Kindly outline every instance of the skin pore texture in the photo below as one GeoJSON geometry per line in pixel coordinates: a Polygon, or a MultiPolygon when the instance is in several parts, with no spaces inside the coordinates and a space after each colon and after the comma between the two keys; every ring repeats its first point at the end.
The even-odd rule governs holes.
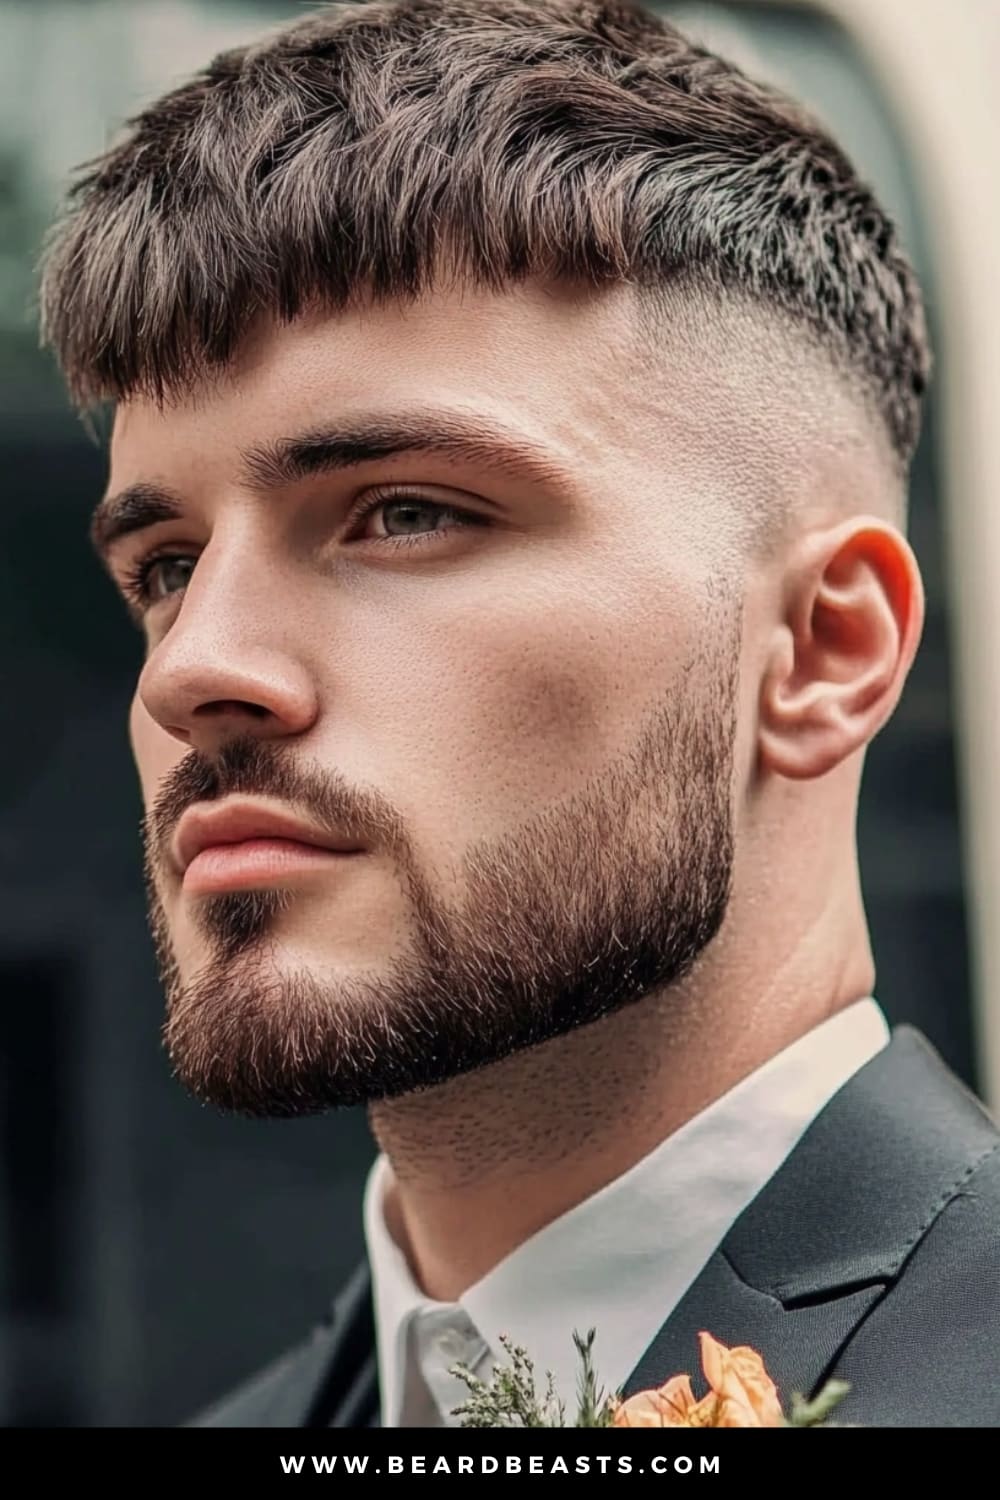
{"type": "Polygon", "coordinates": [[[147,812],[147,873],[153,929],[169,1003],[165,1038],[178,1074],[198,1097],[253,1114],[286,1114],[362,1102],[392,1167],[389,1222],[427,1295],[453,1299],[531,1234],[624,1171],[766,1059],[874,986],[857,865],[854,818],[865,748],[893,711],[919,640],[924,603],[917,565],[895,520],[899,489],[873,422],[810,346],[735,304],[723,317],[680,303],[653,346],[634,315],[632,290],[525,284],[501,293],[446,286],[417,300],[258,326],[229,370],[162,407],[134,398],[115,414],[109,495],[137,485],[169,492],[176,511],[109,544],[108,567],[123,588],[152,548],[162,555],[141,613],[148,648],[129,724],[147,812]],[[361,848],[271,877],[257,890],[203,896],[184,890],[173,841],[185,810],[225,799],[286,811],[361,848]],[[377,423],[437,434],[452,419],[495,434],[461,455],[418,448],[318,472],[276,472],[279,442],[377,423]]]}

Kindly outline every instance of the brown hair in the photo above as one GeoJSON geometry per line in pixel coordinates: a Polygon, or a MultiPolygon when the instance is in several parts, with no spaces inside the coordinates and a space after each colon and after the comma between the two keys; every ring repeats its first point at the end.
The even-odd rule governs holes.
{"type": "Polygon", "coordinates": [[[266,311],[288,320],[315,303],[337,310],[365,291],[377,299],[416,297],[445,266],[468,281],[499,290],[526,276],[629,283],[656,293],[678,284],[749,296],[781,311],[820,339],[845,374],[862,382],[904,467],[916,442],[929,359],[919,287],[888,217],[837,146],[799,106],[688,41],[667,23],[626,0],[376,0],[368,5],[333,4],[251,46],[229,51],[133,119],[121,142],[83,168],[46,248],[41,286],[42,338],[53,346],[76,403],[170,393],[229,360],[254,317],[266,311]]]}

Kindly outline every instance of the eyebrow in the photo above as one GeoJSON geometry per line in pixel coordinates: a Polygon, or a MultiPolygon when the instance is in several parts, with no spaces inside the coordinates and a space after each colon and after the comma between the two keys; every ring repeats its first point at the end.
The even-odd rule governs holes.
{"type": "MultiPolygon", "coordinates": [[[[566,487],[572,482],[567,468],[542,445],[479,417],[452,411],[424,411],[391,416],[361,416],[334,428],[316,428],[250,448],[241,455],[241,467],[247,487],[262,495],[318,474],[344,470],[409,452],[429,453],[536,484],[566,487]]],[[[183,498],[174,490],[155,482],[138,482],[100,500],[90,523],[90,539],[99,556],[105,559],[113,544],[128,534],[183,515],[183,498]]]]}

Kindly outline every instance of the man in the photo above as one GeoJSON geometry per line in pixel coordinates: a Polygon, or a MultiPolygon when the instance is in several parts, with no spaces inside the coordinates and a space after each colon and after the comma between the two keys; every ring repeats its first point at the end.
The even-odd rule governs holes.
{"type": "Polygon", "coordinates": [[[259,1117],[366,1104],[380,1151],[365,1198],[366,1261],[314,1334],[199,1420],[228,1426],[454,1425],[461,1360],[486,1379],[512,1338],[574,1410],[575,1333],[593,1328],[599,1381],[628,1394],[697,1368],[698,1332],[757,1349],[786,1401],[837,1376],[851,1385],[839,1420],[903,1425],[1000,1423],[1000,1133],[912,1029],[889,1034],[877,1003],[853,831],[864,752],[897,703],[922,632],[922,581],[904,534],[906,480],[929,363],[919,292],[887,217],[838,149],[804,113],[623,0],[384,0],[322,9],[253,47],[228,54],[146,111],[80,181],[44,265],[43,324],[79,405],[113,404],[110,480],[92,535],[147,642],[130,727],[147,807],[147,886],[168,1004],[165,1038],[178,1077],[201,1100],[259,1117]]]}

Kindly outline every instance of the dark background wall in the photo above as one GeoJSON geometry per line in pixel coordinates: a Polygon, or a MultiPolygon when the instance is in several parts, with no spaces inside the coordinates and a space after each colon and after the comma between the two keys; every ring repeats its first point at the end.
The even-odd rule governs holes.
{"type": "MultiPolygon", "coordinates": [[[[126,741],[126,717],[141,646],[86,547],[86,519],[104,484],[104,456],[68,412],[51,370],[37,353],[27,305],[38,238],[67,167],[94,151],[128,109],[228,42],[301,9],[289,4],[0,1],[0,629],[5,719],[0,836],[0,1110],[3,1148],[0,1192],[0,1420],[8,1425],[156,1425],[177,1423],[309,1327],[362,1251],[359,1196],[374,1148],[359,1113],[308,1121],[256,1124],[225,1119],[190,1102],[170,1079],[159,1045],[161,1003],[146,930],[139,861],[140,800],[126,741]]],[[[925,641],[900,711],[871,751],[860,824],[863,871],[879,969],[878,994],[891,1020],[915,1021],[970,1083],[978,1083],[970,1031],[965,898],[957,814],[947,594],[941,552],[942,476],[936,440],[936,397],[913,475],[912,538],[926,579],[929,607],[925,641]]],[[[794,87],[826,115],[897,213],[934,302],[917,168],[849,41],[816,14],[796,8],[677,5],[680,18],[794,87]]]]}

